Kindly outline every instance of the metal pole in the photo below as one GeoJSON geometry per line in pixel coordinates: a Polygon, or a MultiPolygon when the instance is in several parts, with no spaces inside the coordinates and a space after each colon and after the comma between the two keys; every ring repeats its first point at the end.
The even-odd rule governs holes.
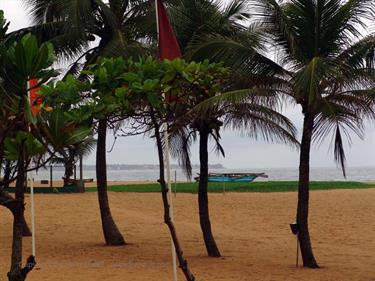
{"type": "MultiPolygon", "coordinates": [[[[169,149],[168,128],[168,124],[165,122],[163,125],[164,136],[164,140],[165,144],[164,153],[166,164],[167,179],[168,187],[168,191],[169,211],[169,215],[173,223],[174,219],[173,205],[171,193],[172,192],[171,179],[170,160],[169,149]]],[[[171,240],[172,260],[174,281],[177,281],[177,271],[176,256],[176,252],[174,243],[172,237],[171,240]]]]}
{"type": "Polygon", "coordinates": [[[35,229],[35,214],[34,195],[34,174],[31,170],[30,175],[31,180],[30,185],[30,197],[31,203],[30,201],[31,209],[31,222],[32,230],[31,228],[32,236],[32,254],[35,258],[36,256],[36,247],[35,234],[36,236],[35,229]]]}
{"type": "MultiPolygon", "coordinates": [[[[173,223],[173,207],[171,193],[172,189],[171,188],[171,178],[169,150],[168,124],[165,121],[163,125],[164,139],[165,144],[164,151],[164,155],[166,163],[167,175],[168,191],[169,211],[169,215],[173,223]]],[[[175,247],[172,237],[171,239],[172,263],[173,269],[173,280],[176,281],[178,280],[177,275],[176,252],[175,247]]],[[[159,37],[159,29],[158,8],[158,0],[155,0],[155,4],[156,20],[158,39],[159,37]]]]}
{"type": "MultiPolygon", "coordinates": [[[[29,171],[31,172],[29,174],[31,179],[30,186],[30,193],[31,217],[32,230],[31,228],[32,235],[31,233],[32,239],[32,254],[35,258],[36,254],[35,235],[35,220],[34,201],[34,180],[33,171],[29,171]]],[[[30,100],[30,83],[28,80],[27,84],[28,92],[28,103],[30,100]]],[[[28,180],[27,171],[26,173],[26,189],[28,184],[28,180]]],[[[31,131],[30,125],[29,127],[28,125],[28,130],[31,131]]],[[[24,165],[23,162],[22,165],[24,165]]]]}

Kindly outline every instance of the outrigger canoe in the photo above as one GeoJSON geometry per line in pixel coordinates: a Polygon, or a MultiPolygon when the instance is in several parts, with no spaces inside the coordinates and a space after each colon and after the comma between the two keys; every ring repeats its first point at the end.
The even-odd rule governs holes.
{"type": "MultiPolygon", "coordinates": [[[[257,178],[258,177],[269,178],[267,177],[269,176],[264,173],[209,173],[208,177],[208,181],[211,182],[251,182],[257,178]]],[[[195,177],[195,180],[199,181],[199,177],[195,177]]]]}

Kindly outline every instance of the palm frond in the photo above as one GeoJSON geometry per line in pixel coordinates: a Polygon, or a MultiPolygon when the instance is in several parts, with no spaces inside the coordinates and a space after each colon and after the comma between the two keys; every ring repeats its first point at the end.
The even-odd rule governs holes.
{"type": "MultiPolygon", "coordinates": [[[[350,78],[354,72],[359,69],[370,70],[374,68],[375,58],[374,54],[375,48],[375,35],[370,35],[363,38],[350,46],[344,50],[337,56],[336,60],[341,63],[344,63],[346,67],[342,73],[347,73],[346,77],[350,78]]],[[[369,72],[373,75],[374,73],[369,72]]]]}
{"type": "Polygon", "coordinates": [[[224,157],[225,157],[225,152],[223,147],[220,142],[221,141],[221,137],[220,132],[217,128],[216,130],[212,130],[214,131],[209,135],[214,139],[215,142],[214,149],[217,155],[220,156],[220,155],[224,157]]]}
{"type": "Polygon", "coordinates": [[[249,20],[251,16],[252,15],[248,12],[250,7],[249,6],[249,1],[245,0],[231,0],[224,9],[224,13],[223,14],[224,18],[230,19],[235,25],[239,20],[239,22],[249,20]]]}
{"type": "Polygon", "coordinates": [[[274,91],[269,89],[256,88],[250,89],[237,90],[224,93],[205,100],[194,107],[191,111],[193,112],[197,112],[203,115],[207,115],[211,110],[217,111],[221,108],[225,108],[229,106],[244,104],[244,103],[251,102],[262,105],[272,107],[277,107],[280,103],[279,97],[274,91]]]}
{"type": "Polygon", "coordinates": [[[74,150],[74,155],[78,156],[79,155],[83,155],[81,156],[85,157],[91,154],[96,148],[96,143],[97,143],[96,139],[92,136],[91,135],[87,137],[82,141],[74,145],[73,152],[74,150]]]}
{"type": "Polygon", "coordinates": [[[268,142],[277,142],[291,145],[295,147],[299,146],[297,139],[296,141],[297,130],[289,119],[276,111],[264,106],[250,103],[235,105],[232,110],[226,115],[224,123],[233,130],[238,131],[242,134],[254,139],[262,139],[268,142]]]}
{"type": "Polygon", "coordinates": [[[189,180],[192,176],[192,166],[190,158],[191,154],[191,147],[192,143],[196,140],[196,131],[191,131],[185,126],[178,126],[180,127],[175,127],[171,129],[169,134],[170,148],[170,152],[172,157],[177,160],[179,165],[189,180]]]}
{"type": "Polygon", "coordinates": [[[345,153],[343,145],[343,141],[341,136],[340,127],[338,126],[337,125],[336,129],[334,145],[334,158],[337,163],[341,166],[343,174],[343,175],[346,179],[346,171],[345,162],[346,160],[345,153]]]}

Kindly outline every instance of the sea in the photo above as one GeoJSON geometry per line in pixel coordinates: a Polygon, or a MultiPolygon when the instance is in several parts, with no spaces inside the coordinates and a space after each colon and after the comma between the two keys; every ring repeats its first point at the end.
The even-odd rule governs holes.
{"type": "MultiPolygon", "coordinates": [[[[341,169],[329,167],[312,167],[310,177],[312,181],[355,181],[366,182],[375,181],[375,167],[351,167],[347,168],[346,179],[343,175],[341,169]]],[[[291,181],[298,180],[298,168],[243,168],[239,169],[221,168],[212,168],[209,172],[226,173],[260,173],[264,172],[269,178],[257,178],[256,181],[291,181]]],[[[156,166],[151,168],[133,169],[113,169],[109,168],[107,172],[107,178],[111,181],[139,181],[143,180],[154,181],[158,179],[158,170],[156,166]]],[[[182,170],[178,168],[171,169],[171,178],[180,182],[188,181],[194,181],[194,177],[200,172],[198,168],[193,169],[193,178],[189,180],[182,170]]],[[[40,169],[35,175],[35,179],[40,180],[50,180],[50,169],[40,169]]],[[[61,180],[64,174],[63,168],[53,168],[52,173],[53,180],[61,180]]],[[[95,179],[95,169],[89,168],[83,170],[83,178],[86,179],[90,178],[95,179]]],[[[79,177],[79,172],[77,168],[77,177],[79,177]]]]}

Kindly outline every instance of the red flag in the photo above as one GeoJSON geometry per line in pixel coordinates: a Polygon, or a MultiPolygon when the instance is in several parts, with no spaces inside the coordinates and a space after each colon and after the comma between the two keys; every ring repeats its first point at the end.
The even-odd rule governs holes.
{"type": "Polygon", "coordinates": [[[181,57],[181,51],[177,41],[173,30],[171,26],[162,0],[156,0],[157,12],[157,17],[159,48],[159,58],[162,60],[167,59],[172,60],[176,58],[181,57]]]}
{"type": "Polygon", "coordinates": [[[30,79],[28,83],[29,93],[29,97],[32,114],[35,116],[39,113],[40,109],[40,105],[43,103],[42,99],[38,93],[39,92],[39,88],[34,87],[39,83],[38,79],[30,79]]]}

